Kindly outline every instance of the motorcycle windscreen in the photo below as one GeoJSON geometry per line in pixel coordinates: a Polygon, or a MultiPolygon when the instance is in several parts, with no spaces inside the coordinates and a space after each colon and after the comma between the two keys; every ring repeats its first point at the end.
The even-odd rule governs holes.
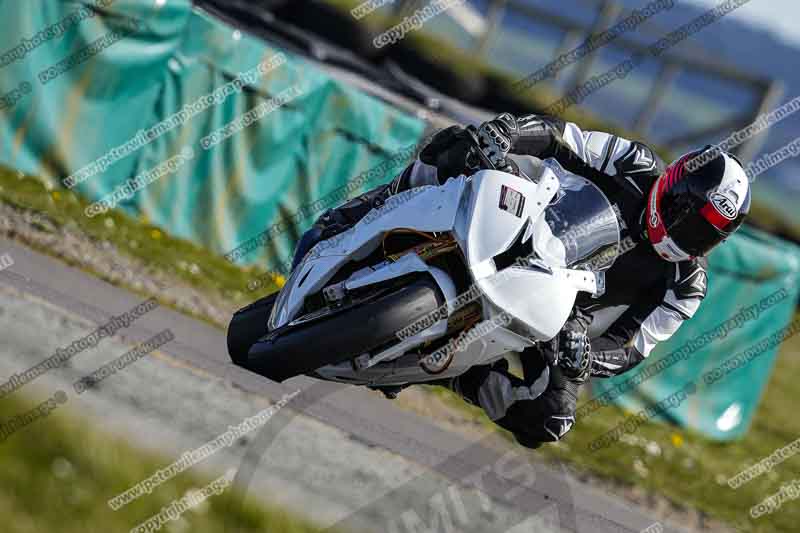
{"type": "Polygon", "coordinates": [[[599,188],[589,181],[573,174],[565,173],[559,176],[560,190],[553,198],[544,213],[543,223],[539,222],[534,232],[534,250],[548,263],[574,269],[584,269],[597,272],[607,270],[613,265],[620,253],[620,230],[619,221],[615,211],[605,195],[599,188]]]}

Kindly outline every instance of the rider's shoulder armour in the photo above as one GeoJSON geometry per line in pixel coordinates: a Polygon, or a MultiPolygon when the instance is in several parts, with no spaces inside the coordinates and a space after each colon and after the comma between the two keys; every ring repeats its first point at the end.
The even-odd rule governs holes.
{"type": "Polygon", "coordinates": [[[677,298],[685,300],[695,298],[703,299],[707,292],[708,279],[707,270],[707,261],[705,258],[695,259],[695,260],[678,263],[676,265],[676,274],[675,281],[672,288],[677,298]]]}
{"type": "Polygon", "coordinates": [[[634,141],[630,145],[625,153],[618,158],[614,163],[618,175],[625,176],[636,176],[640,175],[657,177],[664,170],[664,164],[650,147],[642,143],[634,141]]]}

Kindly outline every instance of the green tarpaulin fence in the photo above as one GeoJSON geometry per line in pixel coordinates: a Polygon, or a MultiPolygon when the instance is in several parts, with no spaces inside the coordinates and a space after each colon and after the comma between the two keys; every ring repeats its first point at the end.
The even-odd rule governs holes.
{"type": "Polygon", "coordinates": [[[583,406],[578,414],[588,416],[603,403],[613,401],[636,413],[650,407],[656,419],[668,419],[720,440],[734,439],[745,434],[768,381],[781,340],[800,331],[800,324],[792,323],[800,291],[800,248],[759,231],[745,227],[710,255],[709,292],[697,315],[685,324],[669,342],[659,345],[646,361],[628,373],[611,379],[593,381],[593,400],[583,406]],[[660,401],[666,408],[662,414],[653,411],[660,401]],[[682,395],[682,391],[695,391],[682,395]]]}
{"type": "MultiPolygon", "coordinates": [[[[265,44],[194,9],[188,1],[102,0],[89,1],[34,0],[0,2],[0,12],[6,31],[0,33],[0,163],[43,177],[54,186],[73,185],[91,201],[112,203],[173,233],[241,261],[272,265],[285,264],[299,235],[324,208],[393,177],[402,168],[425,131],[425,122],[336,81],[306,60],[265,44]],[[246,254],[228,254],[256,238],[257,245],[246,254]]],[[[797,302],[800,255],[795,247],[752,230],[734,237],[711,258],[710,295],[696,318],[683,327],[675,338],[659,348],[640,369],[614,380],[596,381],[596,395],[636,410],[659,401],[696,382],[696,392],[663,412],[663,416],[722,440],[736,437],[745,432],[768,378],[776,355],[775,336],[789,324],[797,302]],[[782,289],[780,301],[768,300],[782,289]],[[752,305],[762,305],[754,319],[752,305]]]]}
{"type": "MultiPolygon", "coordinates": [[[[101,0],[94,1],[32,0],[28,2],[0,2],[0,13],[6,31],[0,33],[0,54],[11,51],[0,63],[0,94],[8,94],[24,84],[31,90],[13,105],[2,110],[4,121],[0,128],[1,162],[56,183],[106,155],[104,169],[84,178],[75,188],[92,200],[101,200],[131,179],[180,154],[192,154],[192,160],[175,160],[168,175],[138,181],[153,182],[129,198],[120,193],[122,208],[219,253],[226,253],[282,219],[289,221],[287,229],[239,261],[272,264],[290,254],[297,236],[320,214],[311,210],[304,221],[290,216],[398,151],[417,144],[426,126],[423,121],[338,82],[302,58],[269,46],[193,8],[189,1],[101,0]],[[249,112],[287,101],[208,151],[203,149],[202,138],[249,112]],[[134,139],[135,149],[120,158],[107,152],[134,139]],[[253,70],[259,63],[280,65],[261,73],[253,70]],[[171,117],[175,112],[194,108],[193,117],[171,117]],[[64,60],[87,58],[65,71],[64,60]],[[211,105],[201,99],[218,91],[211,105]],[[89,6],[104,6],[96,16],[89,6]],[[139,133],[153,128],[151,138],[139,133]],[[231,85],[238,76],[244,85],[231,85]],[[40,40],[38,47],[25,45],[40,40]]],[[[400,165],[350,193],[355,194],[392,177],[404,166],[400,165]]]]}

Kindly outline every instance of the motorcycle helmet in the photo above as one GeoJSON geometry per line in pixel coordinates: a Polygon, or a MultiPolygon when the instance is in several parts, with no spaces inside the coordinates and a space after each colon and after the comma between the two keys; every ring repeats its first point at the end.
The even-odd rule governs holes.
{"type": "Polygon", "coordinates": [[[740,227],[750,210],[751,198],[750,182],[740,162],[732,155],[709,146],[703,149],[686,154],[668,167],[655,183],[650,192],[645,216],[648,238],[658,254],[665,260],[673,262],[687,261],[707,254],[740,227]]]}

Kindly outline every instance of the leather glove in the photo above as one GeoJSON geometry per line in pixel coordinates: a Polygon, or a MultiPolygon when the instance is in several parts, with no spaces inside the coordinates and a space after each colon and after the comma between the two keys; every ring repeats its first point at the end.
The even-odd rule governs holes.
{"type": "Polygon", "coordinates": [[[514,146],[519,137],[519,128],[515,119],[510,113],[504,113],[492,120],[484,123],[478,129],[478,136],[481,146],[481,150],[484,154],[495,166],[498,170],[509,171],[514,168],[507,159],[508,154],[514,146]]]}
{"type": "Polygon", "coordinates": [[[472,141],[461,126],[454,125],[438,132],[420,153],[419,158],[422,162],[437,168],[437,176],[440,183],[444,183],[448,178],[462,174],[471,174],[475,167],[474,163],[469,161],[472,148],[472,141]]]}
{"type": "Polygon", "coordinates": [[[350,225],[349,221],[344,216],[341,212],[335,209],[328,209],[323,213],[315,223],[314,227],[319,228],[319,240],[323,240],[346,230],[350,225]]]}
{"type": "Polygon", "coordinates": [[[581,325],[571,320],[555,338],[543,347],[542,351],[548,364],[560,366],[566,378],[582,384],[590,375],[592,361],[591,344],[586,331],[581,325]]]}

